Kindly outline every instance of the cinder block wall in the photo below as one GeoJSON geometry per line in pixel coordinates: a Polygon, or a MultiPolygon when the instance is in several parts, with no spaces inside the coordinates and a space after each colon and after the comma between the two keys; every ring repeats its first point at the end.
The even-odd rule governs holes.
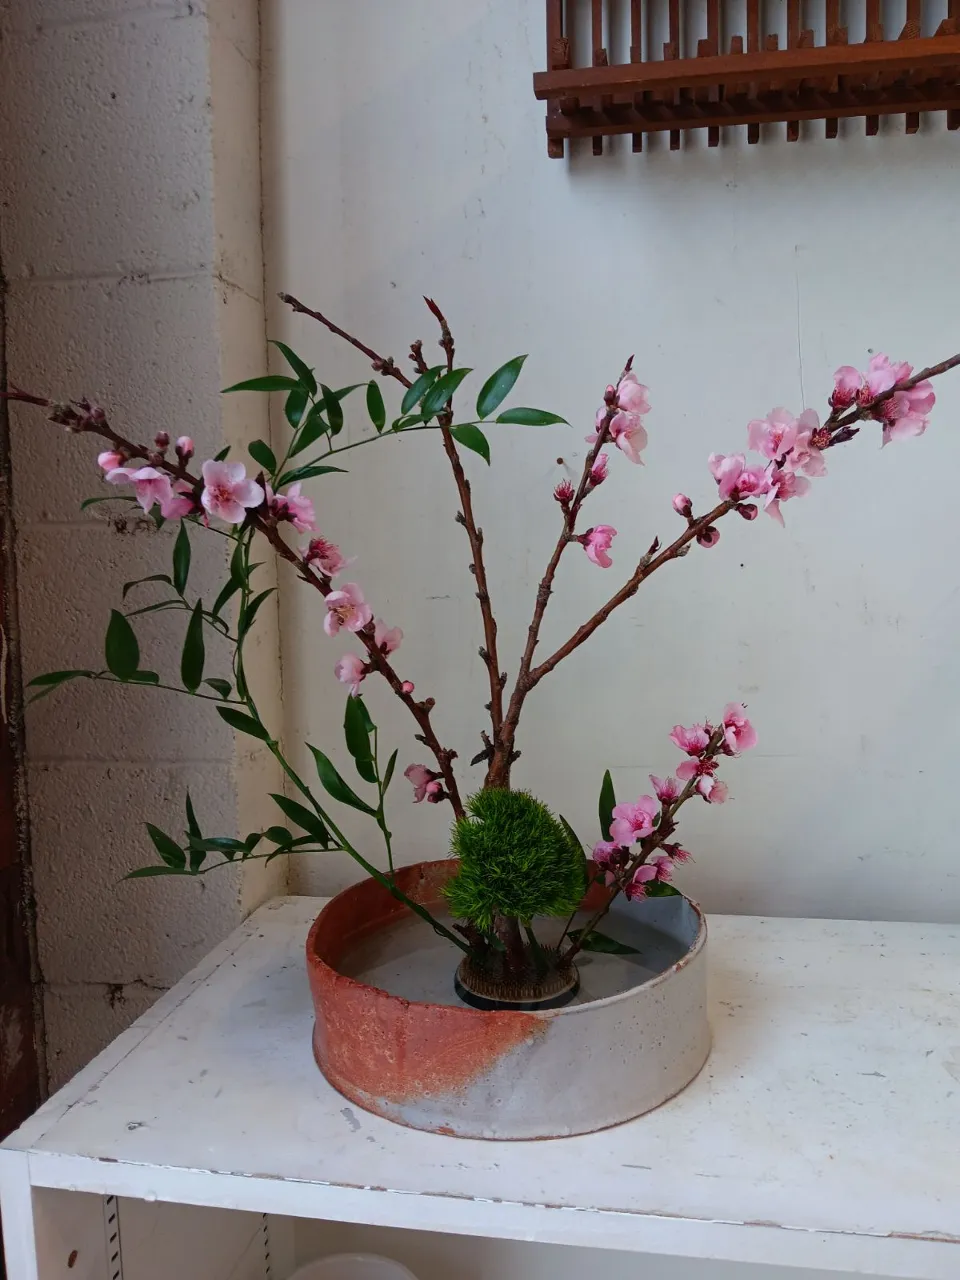
{"type": "MultiPolygon", "coordinates": [[[[265,367],[259,172],[259,35],[256,0],[135,3],[125,0],[0,0],[0,131],[4,139],[0,166],[0,247],[7,288],[8,364],[12,382],[66,399],[89,393],[133,436],[190,433],[207,456],[227,442],[268,435],[264,406],[256,397],[220,397],[219,388],[265,367]]],[[[279,789],[271,762],[235,739],[207,705],[165,692],[78,684],[39,703],[27,716],[28,773],[38,919],[51,1082],[61,1083],[148,1005],[258,902],[285,887],[283,865],[187,881],[120,882],[124,872],[150,859],[144,820],[179,830],[188,786],[205,827],[228,833],[258,824],[262,792],[279,789]]],[[[65,437],[35,414],[15,409],[11,417],[24,675],[67,666],[101,666],[103,629],[123,581],[168,568],[173,533],[136,517],[116,522],[78,504],[99,488],[92,440],[65,437]]],[[[173,677],[178,669],[182,624],[166,614],[139,627],[144,664],[173,677]]],[[[206,594],[219,588],[227,543],[208,535],[194,538],[193,586],[206,594]]],[[[255,670],[268,714],[280,725],[276,634],[264,626],[255,670]]]]}

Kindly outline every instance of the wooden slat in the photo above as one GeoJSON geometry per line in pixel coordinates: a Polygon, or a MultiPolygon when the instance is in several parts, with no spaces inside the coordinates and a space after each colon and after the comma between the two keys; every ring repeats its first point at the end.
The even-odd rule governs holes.
{"type": "MultiPolygon", "coordinates": [[[[801,14],[801,0],[788,0],[787,7],[787,49],[795,49],[800,47],[801,14]]],[[[796,142],[800,135],[800,124],[796,120],[787,123],[786,132],[787,141],[796,142]]],[[[791,82],[786,88],[794,92],[800,85],[796,82],[791,82]]]]}
{"type": "Polygon", "coordinates": [[[960,35],[951,34],[938,39],[847,45],[841,50],[819,46],[779,51],[774,58],[770,54],[779,47],[768,39],[762,53],[737,55],[722,54],[708,63],[694,57],[672,62],[644,62],[639,72],[628,64],[597,68],[581,68],[533,75],[535,97],[542,99],[568,94],[631,93],[644,89],[659,92],[673,89],[697,87],[744,76],[781,85],[790,80],[818,78],[826,73],[863,78],[893,70],[921,71],[929,78],[960,61],[960,35]]]}
{"type": "MultiPolygon", "coordinates": [[[[866,42],[870,43],[883,41],[883,28],[881,18],[881,0],[866,0],[866,42]]],[[[869,115],[866,119],[866,136],[875,136],[879,129],[879,115],[869,115]]],[[[879,82],[879,76],[871,76],[867,81],[867,87],[872,87],[879,82]]]]}
{"type": "MultiPolygon", "coordinates": [[[[565,61],[561,51],[563,32],[563,0],[546,0],[546,16],[547,66],[551,70],[561,70],[565,61]]],[[[548,157],[553,158],[563,158],[565,153],[565,144],[563,138],[548,137],[548,157]]],[[[549,125],[551,116],[558,114],[559,108],[549,103],[547,112],[549,125]]]]}
{"type": "MultiPolygon", "coordinates": [[[[592,66],[597,67],[608,66],[607,54],[603,44],[603,0],[591,0],[592,14],[591,32],[592,52],[592,66]]],[[[603,155],[603,134],[593,136],[592,143],[592,149],[594,156],[603,155]]],[[[601,97],[601,109],[609,105],[611,100],[609,96],[601,97]]]]}
{"type": "MultiPolygon", "coordinates": [[[[840,0],[826,0],[826,8],[825,12],[827,45],[832,46],[847,43],[847,29],[841,25],[840,0]]],[[[837,138],[839,130],[839,122],[835,117],[826,121],[825,137],[830,138],[837,138]]],[[[839,88],[839,81],[837,77],[826,84],[827,90],[839,88]]]]}
{"type": "MultiPolygon", "coordinates": [[[[948,7],[948,20],[952,20],[956,24],[960,25],[960,0],[949,0],[948,7]]],[[[960,129],[960,111],[952,110],[947,112],[947,126],[949,130],[955,130],[960,129]]]]}
{"type": "MultiPolygon", "coordinates": [[[[760,0],[747,0],[747,49],[749,53],[760,53],[760,0]]],[[[748,143],[755,144],[759,142],[760,136],[760,124],[750,124],[747,131],[748,143]]],[[[752,85],[750,91],[755,97],[756,85],[752,85]]]]}
{"type": "MultiPolygon", "coordinates": [[[[901,32],[900,39],[918,39],[921,34],[922,10],[922,0],[907,0],[906,9],[906,22],[901,32]]],[[[920,112],[910,112],[905,115],[905,129],[907,134],[914,134],[918,132],[920,127],[920,112]]]]}
{"type": "MultiPolygon", "coordinates": [[[[707,0],[707,43],[709,47],[710,56],[715,57],[719,54],[720,48],[721,6],[719,0],[707,0]]],[[[715,147],[719,145],[720,139],[720,131],[718,126],[710,126],[708,130],[708,147],[715,147]]],[[[719,90],[712,92],[711,97],[719,98],[719,90]]]]}
{"type": "MultiPolygon", "coordinates": [[[[668,42],[664,47],[664,61],[680,60],[680,23],[679,0],[669,0],[668,13],[668,42]]],[[[670,134],[669,143],[670,151],[680,150],[681,138],[680,130],[672,130],[670,134]]],[[[674,99],[675,103],[680,101],[679,92],[674,99]]]]}
{"type": "MultiPolygon", "coordinates": [[[[631,35],[630,58],[631,63],[638,63],[642,61],[642,33],[643,27],[642,0],[630,0],[630,25],[631,35]]],[[[643,134],[638,132],[632,136],[632,152],[637,153],[642,151],[643,143],[643,134]]],[[[637,95],[636,106],[642,105],[642,95],[637,95]]]]}

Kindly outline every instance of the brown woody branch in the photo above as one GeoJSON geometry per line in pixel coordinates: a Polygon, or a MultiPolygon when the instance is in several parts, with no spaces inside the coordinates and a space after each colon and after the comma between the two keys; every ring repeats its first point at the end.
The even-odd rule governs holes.
{"type": "Polygon", "coordinates": [[[280,293],[280,300],[290,306],[294,312],[309,316],[323,325],[331,332],[347,342],[370,359],[373,369],[383,376],[392,376],[408,389],[412,384],[395,363],[391,357],[383,357],[331,321],[321,313],[308,307],[291,294],[280,293]]]}
{"type": "MultiPolygon", "coordinates": [[[[489,767],[485,782],[486,787],[504,787],[508,785],[512,760],[516,757],[513,745],[541,627],[552,593],[554,579],[564,551],[573,537],[580,510],[588,491],[592,469],[609,436],[611,425],[618,410],[615,402],[608,406],[604,419],[597,432],[597,440],[587,454],[578,487],[564,515],[560,534],[537,591],[533,616],[528,629],[526,644],[502,729],[489,760],[489,767]]],[[[633,356],[628,359],[618,382],[632,369],[633,356]]]]}
{"type": "MultiPolygon", "coordinates": [[[[81,409],[68,405],[57,405],[47,399],[15,390],[4,393],[4,398],[52,409],[52,419],[79,433],[96,434],[109,441],[118,452],[131,459],[143,459],[177,479],[188,483],[198,492],[203,483],[190,472],[182,461],[170,462],[158,452],[136,444],[117,433],[110,425],[103,411],[91,406],[89,413],[85,408],[90,402],[79,402],[81,409]]],[[[403,681],[376,643],[372,623],[356,634],[367,651],[370,667],[382,675],[414,717],[420,729],[418,737],[434,756],[444,783],[445,791],[458,818],[463,816],[464,811],[452,765],[457,753],[441,745],[432,726],[430,717],[434,706],[434,699],[418,700],[403,689],[403,681]]],[[[307,562],[286,543],[275,520],[253,512],[248,518],[249,525],[265,537],[279,556],[294,566],[301,577],[325,597],[333,589],[329,579],[314,572],[307,562]]]]}

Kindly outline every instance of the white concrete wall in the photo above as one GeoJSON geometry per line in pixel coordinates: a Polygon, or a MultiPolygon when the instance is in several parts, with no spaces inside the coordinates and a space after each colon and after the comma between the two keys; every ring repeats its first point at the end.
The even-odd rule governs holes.
{"type": "MultiPolygon", "coordinates": [[[[635,157],[624,140],[599,160],[580,147],[570,162],[549,161],[530,76],[545,63],[542,0],[333,4],[277,0],[266,8],[265,164],[268,296],[289,288],[400,360],[411,337],[435,338],[419,295],[436,295],[454,324],[461,361],[487,372],[515,352],[531,352],[518,400],[563,412],[575,427],[492,431],[494,469],[467,457],[485,533],[504,664],[514,674],[536,584],[558,528],[552,493],[559,455],[578,467],[595,404],[632,350],[654,405],[645,469],[612,458],[611,479],[592,503],[590,518],[618,526],[614,568],[603,573],[574,550],[563,566],[543,639],[549,651],[622,582],[652,537],[679,531],[669,498],[681,487],[702,507],[715,493],[706,454],[743,448],[746,422],[777,404],[822,407],[837,364],[865,362],[871,347],[920,363],[960,348],[957,136],[932,119],[912,138],[895,118],[873,139],[855,122],[833,143],[813,124],[793,146],[774,128],[756,148],[735,135],[713,152],[697,139],[676,155],[657,143],[635,157]]],[[[648,790],[647,775],[678,763],[666,732],[743,697],[762,735],[759,750],[726,770],[735,800],[721,810],[698,806],[682,830],[697,859],[681,882],[713,911],[958,920],[960,899],[953,793],[960,692],[956,655],[960,592],[947,478],[960,466],[960,377],[939,383],[940,402],[927,437],[881,451],[869,438],[837,451],[811,497],[788,506],[786,532],[767,519],[724,522],[720,546],[668,567],[528,700],[515,782],[529,786],[594,839],[600,773],[609,765],[624,797],[648,790]]],[[[408,632],[399,667],[438,702],[437,725],[465,762],[478,748],[485,688],[475,651],[481,635],[449,478],[437,440],[421,435],[349,454],[351,476],[316,482],[324,532],[359,557],[354,573],[382,615],[408,632]]],[[[343,707],[331,666],[346,646],[322,636],[317,599],[288,582],[283,626],[287,733],[334,741],[343,707]]],[[[369,376],[363,361],[274,303],[270,330],[317,360],[334,386],[369,376]]],[[[400,779],[392,813],[402,860],[444,853],[449,809],[414,808],[400,779]]],[[[368,701],[405,764],[426,755],[385,690],[370,690],[368,701]]],[[[303,872],[299,883],[323,891],[353,873],[329,859],[303,872]]],[[[863,35],[851,5],[851,40],[863,35]]]]}
{"type": "MultiPolygon", "coordinates": [[[[135,437],[150,437],[160,428],[193,435],[202,453],[265,431],[262,405],[219,396],[221,386],[260,370],[265,360],[260,223],[259,126],[259,33],[256,0],[133,4],[109,0],[2,0],[2,254],[8,289],[9,376],[15,383],[65,398],[91,394],[135,437]]],[[[249,830],[262,816],[262,795],[277,778],[245,741],[239,748],[209,707],[164,692],[79,685],[41,702],[28,716],[29,784],[39,932],[52,1082],[66,1078],[204,954],[253,905],[283,886],[283,870],[187,881],[119,882],[127,871],[152,859],[144,820],[180,830],[186,788],[210,831],[249,830]]],[[[118,527],[94,510],[80,514],[79,500],[98,491],[95,442],[64,436],[34,412],[13,413],[14,482],[25,675],[66,666],[100,666],[104,626],[124,580],[168,568],[172,533],[136,519],[118,527]]],[[[183,628],[166,621],[139,627],[145,663],[175,674],[183,628]]],[[[225,543],[196,537],[193,585],[209,593],[223,580],[225,543]]],[[[268,714],[277,715],[276,641],[267,620],[260,659],[268,714]]]]}

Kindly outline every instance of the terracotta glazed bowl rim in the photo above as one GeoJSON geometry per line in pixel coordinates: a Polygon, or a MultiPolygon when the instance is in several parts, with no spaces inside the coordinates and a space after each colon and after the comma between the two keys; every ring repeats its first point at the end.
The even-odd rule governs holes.
{"type": "MultiPolygon", "coordinates": [[[[308,964],[325,970],[334,976],[337,981],[357,990],[373,992],[394,1001],[399,1001],[413,1009],[453,1009],[478,1017],[516,1017],[513,1011],[478,1011],[460,1002],[449,1005],[423,1000],[411,1000],[370,983],[348,976],[321,958],[316,949],[316,936],[323,926],[324,918],[342,895],[369,883],[379,883],[369,876],[341,890],[323,907],[311,926],[306,942],[308,964]]],[[[639,990],[652,988],[669,979],[692,962],[705,946],[707,937],[707,924],[705,915],[699,905],[685,895],[681,895],[695,913],[699,923],[696,937],[680,960],[647,980],[612,995],[556,1009],[529,1013],[524,1016],[546,1019],[566,1017],[609,1006],[630,998],[639,990]]],[[[418,862],[398,868],[396,872],[454,864],[456,859],[438,859],[418,862]]],[[[451,990],[454,972],[451,968],[451,990]]]]}

